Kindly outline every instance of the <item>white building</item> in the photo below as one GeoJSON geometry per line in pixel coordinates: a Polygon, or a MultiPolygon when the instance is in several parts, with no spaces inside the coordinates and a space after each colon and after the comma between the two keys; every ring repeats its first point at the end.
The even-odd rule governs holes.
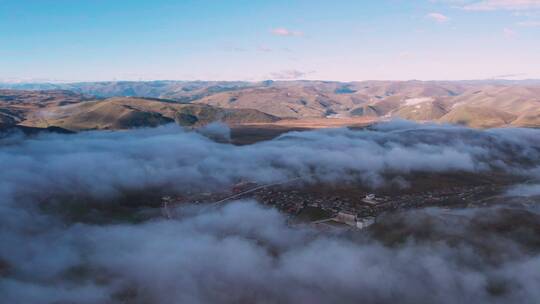
{"type": "Polygon", "coordinates": [[[375,205],[379,203],[376,198],[375,194],[367,194],[363,200],[362,198],[362,201],[371,205],[375,205]]]}
{"type": "Polygon", "coordinates": [[[356,227],[359,229],[363,229],[368,227],[375,223],[375,218],[373,217],[368,217],[366,218],[361,218],[357,219],[356,223],[356,227]]]}

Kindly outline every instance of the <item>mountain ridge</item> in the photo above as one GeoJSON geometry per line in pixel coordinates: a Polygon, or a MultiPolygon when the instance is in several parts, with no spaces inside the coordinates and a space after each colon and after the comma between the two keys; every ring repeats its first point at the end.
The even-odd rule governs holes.
{"type": "MultiPolygon", "coordinates": [[[[144,99],[148,102],[156,101],[175,105],[179,104],[204,105],[223,110],[215,119],[227,117],[232,124],[242,120],[238,115],[225,115],[223,111],[239,111],[254,110],[271,116],[257,115],[263,120],[250,122],[269,122],[278,119],[363,118],[372,118],[376,120],[399,118],[421,122],[425,121],[460,124],[480,128],[505,127],[540,127],[540,118],[537,113],[540,108],[540,81],[530,80],[522,81],[500,80],[468,81],[364,81],[358,82],[312,81],[293,81],[230,82],[222,81],[162,81],[140,82],[109,82],[58,84],[22,84],[10,86],[21,88],[41,88],[56,89],[51,91],[20,91],[11,89],[7,92],[26,92],[21,94],[27,96],[41,92],[64,92],[66,101],[61,104],[52,104],[48,101],[38,101],[46,107],[56,107],[74,103],[125,97],[144,99]]],[[[15,110],[22,111],[20,106],[16,106],[2,99],[6,90],[0,90],[0,123],[23,122],[15,110]]],[[[176,119],[174,115],[169,115],[167,119],[176,119]]]]}

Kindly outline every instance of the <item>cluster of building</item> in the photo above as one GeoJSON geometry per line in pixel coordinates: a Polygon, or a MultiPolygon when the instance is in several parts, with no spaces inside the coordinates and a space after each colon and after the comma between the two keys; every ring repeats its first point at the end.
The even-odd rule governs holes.
{"type": "Polygon", "coordinates": [[[186,202],[195,203],[206,203],[225,202],[230,198],[238,199],[247,198],[254,198],[258,201],[278,209],[294,218],[298,217],[313,223],[337,223],[351,227],[363,229],[375,223],[376,217],[382,213],[396,210],[418,208],[429,206],[438,206],[442,207],[475,201],[475,197],[486,197],[486,193],[493,191],[495,186],[477,186],[437,189],[420,193],[398,194],[390,196],[377,195],[372,193],[366,193],[360,196],[350,193],[330,192],[330,194],[323,194],[300,187],[270,186],[266,187],[249,182],[243,182],[236,185],[229,191],[221,193],[201,193],[187,197],[163,197],[162,204],[165,210],[164,215],[168,217],[172,216],[168,208],[172,205],[186,202]]]}
{"type": "Polygon", "coordinates": [[[381,206],[389,201],[390,197],[377,197],[373,194],[367,194],[366,196],[357,198],[336,195],[326,196],[321,196],[308,192],[297,190],[291,190],[284,188],[271,188],[258,190],[255,196],[257,200],[266,204],[271,205],[290,215],[295,216],[302,215],[303,211],[308,210],[320,209],[322,215],[315,215],[311,217],[312,222],[317,224],[338,223],[343,224],[349,227],[354,227],[359,229],[363,229],[375,223],[375,216],[377,213],[373,207],[380,205],[381,206]]]}

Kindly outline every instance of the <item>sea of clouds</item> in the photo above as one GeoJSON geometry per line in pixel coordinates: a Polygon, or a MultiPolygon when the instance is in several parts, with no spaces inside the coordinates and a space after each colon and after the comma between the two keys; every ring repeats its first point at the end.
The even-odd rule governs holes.
{"type": "MultiPolygon", "coordinates": [[[[63,216],[61,211],[50,206],[78,205],[79,201],[113,204],[133,191],[153,191],[164,188],[178,193],[221,189],[243,179],[267,183],[303,176],[306,182],[338,182],[356,180],[374,188],[385,185],[389,176],[406,176],[415,172],[503,172],[536,181],[540,171],[540,130],[502,129],[480,131],[458,127],[392,122],[361,130],[336,129],[288,133],[273,140],[245,146],[215,142],[198,132],[189,132],[172,125],[157,128],[114,132],[85,132],[77,134],[45,134],[29,137],[18,134],[3,135],[0,140],[0,292],[7,303],[373,303],[537,303],[540,299],[540,276],[536,270],[540,267],[540,215],[536,208],[493,207],[462,210],[425,209],[380,217],[376,225],[361,233],[318,231],[308,227],[291,227],[283,214],[250,201],[238,201],[216,208],[185,206],[177,210],[178,217],[170,220],[155,215],[143,221],[116,220],[81,221],[63,216]]],[[[212,126],[210,132],[227,132],[212,126]]]]}

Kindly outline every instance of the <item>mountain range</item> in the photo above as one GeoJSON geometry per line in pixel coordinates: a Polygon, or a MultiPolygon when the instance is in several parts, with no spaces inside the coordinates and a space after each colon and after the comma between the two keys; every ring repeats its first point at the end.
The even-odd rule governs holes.
{"type": "Polygon", "coordinates": [[[271,124],[287,122],[318,121],[324,126],[324,121],[375,121],[399,118],[422,122],[435,122],[457,124],[478,128],[509,127],[540,127],[540,81],[524,81],[487,80],[483,81],[367,81],[357,82],[305,81],[219,82],[197,81],[103,82],[59,84],[0,84],[0,124],[39,127],[55,126],[71,130],[104,129],[123,129],[145,126],[153,126],[174,121],[183,125],[194,126],[203,125],[213,121],[221,121],[232,125],[253,124],[271,124]]]}

